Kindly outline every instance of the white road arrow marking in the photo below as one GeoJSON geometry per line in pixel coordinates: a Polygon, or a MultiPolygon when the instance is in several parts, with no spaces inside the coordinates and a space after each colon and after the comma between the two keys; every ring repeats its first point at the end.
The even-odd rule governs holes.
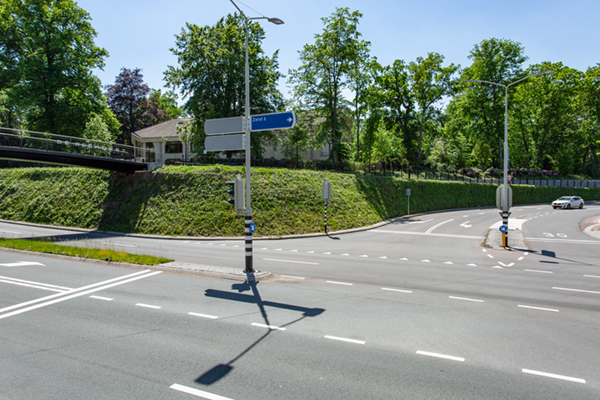
{"type": "Polygon", "coordinates": [[[44,266],[46,265],[36,262],[23,261],[23,262],[10,263],[0,264],[0,266],[11,268],[14,267],[35,266],[44,266]]]}
{"type": "Polygon", "coordinates": [[[472,225],[468,225],[468,223],[471,221],[467,221],[464,223],[459,225],[463,227],[468,228],[472,227],[472,225]]]}

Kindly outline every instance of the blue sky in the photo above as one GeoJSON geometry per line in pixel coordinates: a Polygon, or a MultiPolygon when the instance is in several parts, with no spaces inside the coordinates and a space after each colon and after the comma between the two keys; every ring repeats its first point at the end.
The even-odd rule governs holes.
{"type": "MultiPolygon", "coordinates": [[[[471,64],[468,56],[474,45],[492,37],[508,39],[522,43],[529,58],[526,65],[547,61],[561,62],[570,67],[584,71],[600,62],[600,46],[599,1],[513,0],[444,0],[397,1],[319,0],[284,1],[278,0],[241,0],[258,13],[238,3],[247,16],[280,17],[286,24],[277,26],[266,21],[260,22],[266,33],[262,48],[269,56],[279,49],[280,70],[285,76],[289,70],[300,66],[298,53],[306,43],[313,43],[315,34],[321,33],[323,29],[321,18],[330,16],[337,7],[348,7],[363,14],[359,27],[363,39],[371,42],[371,54],[377,57],[381,64],[388,65],[398,58],[409,62],[435,51],[445,56],[445,64],[460,64],[463,68],[471,64]]],[[[112,84],[122,67],[142,69],[145,82],[153,89],[164,87],[163,74],[168,65],[177,65],[177,60],[169,50],[175,44],[175,37],[188,22],[201,26],[214,25],[222,16],[237,11],[229,0],[78,0],[78,4],[92,16],[92,25],[98,33],[96,44],[108,50],[109,54],[104,71],[95,71],[104,84],[112,84]]],[[[284,77],[279,86],[286,97],[291,97],[284,77]]]]}

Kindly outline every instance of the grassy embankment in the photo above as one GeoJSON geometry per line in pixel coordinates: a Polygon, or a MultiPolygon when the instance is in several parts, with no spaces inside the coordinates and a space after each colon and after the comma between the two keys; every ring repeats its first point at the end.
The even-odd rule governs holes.
{"type": "MultiPolygon", "coordinates": [[[[0,170],[0,219],[121,232],[161,235],[221,237],[243,236],[243,218],[237,216],[229,203],[226,182],[233,179],[236,174],[244,175],[244,168],[226,166],[194,167],[164,167],[156,172],[129,177],[104,171],[73,168],[55,168],[0,170]]],[[[295,234],[319,232],[323,230],[323,203],[321,197],[322,182],[326,180],[331,181],[333,196],[328,208],[328,226],[330,231],[362,227],[393,217],[404,215],[407,211],[406,189],[411,187],[410,208],[411,213],[457,208],[494,206],[496,185],[441,181],[403,180],[389,176],[278,169],[252,168],[252,205],[254,221],[257,226],[256,236],[276,237],[295,234]]],[[[586,200],[600,199],[600,189],[520,186],[513,186],[514,204],[547,203],[562,195],[571,194],[582,196],[586,200]]]]}

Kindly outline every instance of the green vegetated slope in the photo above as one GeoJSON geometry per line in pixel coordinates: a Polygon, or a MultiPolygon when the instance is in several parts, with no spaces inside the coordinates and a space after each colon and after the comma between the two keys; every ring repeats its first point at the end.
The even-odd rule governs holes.
{"type": "MultiPolygon", "coordinates": [[[[243,217],[238,217],[229,203],[226,182],[234,179],[236,174],[244,175],[244,168],[223,166],[185,167],[165,167],[152,173],[125,176],[105,171],[75,168],[40,168],[0,170],[0,219],[55,225],[147,234],[183,236],[243,236],[244,226],[243,217]]],[[[279,169],[252,168],[252,207],[257,236],[279,236],[323,231],[324,206],[321,195],[322,182],[331,181],[333,196],[328,208],[328,225],[330,231],[362,227],[393,217],[404,215],[407,211],[406,189],[411,188],[410,207],[411,213],[457,208],[495,206],[496,185],[438,181],[410,181],[388,176],[279,169]]],[[[581,195],[585,200],[600,199],[600,189],[520,186],[513,186],[515,204],[544,203],[566,194],[581,195]]]]}

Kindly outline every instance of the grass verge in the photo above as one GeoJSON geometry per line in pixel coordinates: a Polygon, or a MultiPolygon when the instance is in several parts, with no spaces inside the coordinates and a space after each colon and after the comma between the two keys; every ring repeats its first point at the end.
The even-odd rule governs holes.
{"type": "Polygon", "coordinates": [[[36,241],[24,239],[0,239],[0,247],[44,253],[64,255],[68,256],[117,262],[121,262],[145,265],[154,265],[174,261],[171,259],[143,255],[138,255],[104,249],[93,249],[59,245],[44,241],[36,241]]]}

